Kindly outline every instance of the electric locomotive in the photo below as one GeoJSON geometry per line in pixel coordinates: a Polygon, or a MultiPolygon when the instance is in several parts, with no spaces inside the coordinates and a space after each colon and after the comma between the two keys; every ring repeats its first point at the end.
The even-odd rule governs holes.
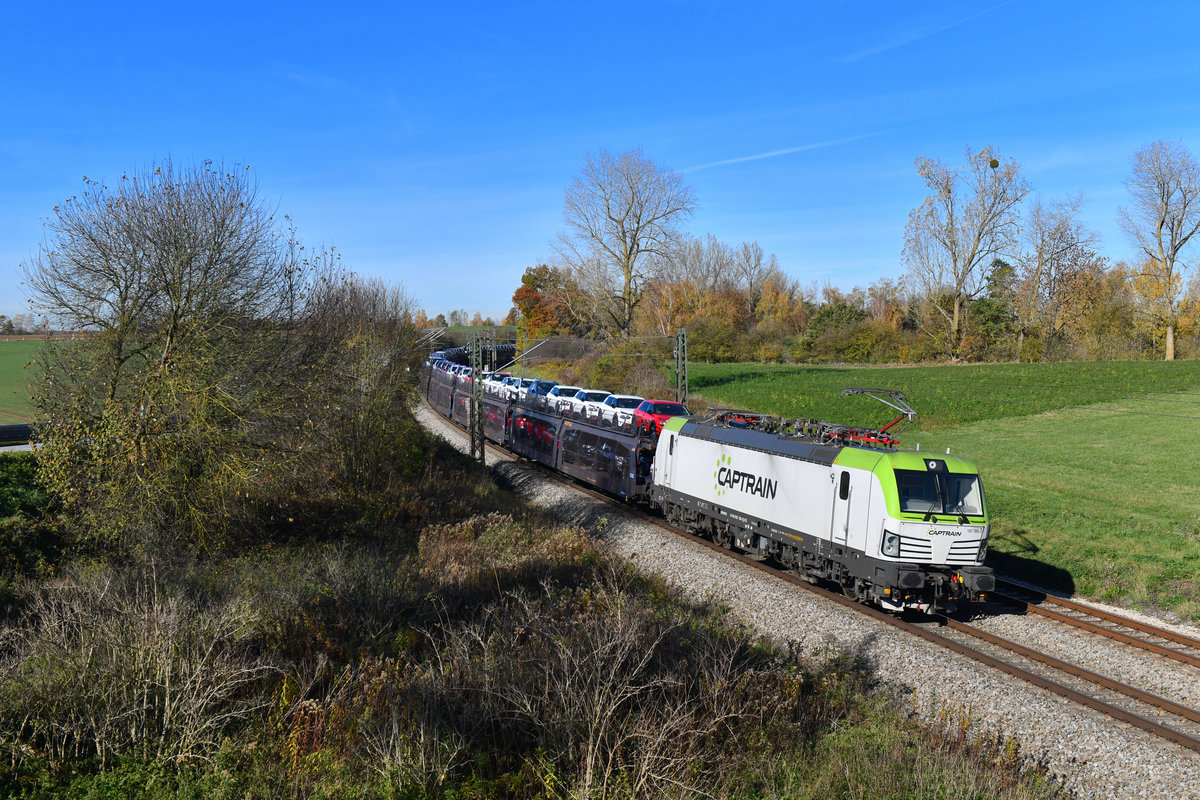
{"type": "MultiPolygon", "coordinates": [[[[948,455],[894,449],[898,442],[885,432],[850,428],[812,420],[789,421],[743,412],[717,411],[704,420],[673,418],[663,427],[653,463],[651,501],[673,523],[726,545],[775,560],[810,582],[833,581],[847,596],[891,610],[952,610],[959,602],[982,600],[995,584],[992,570],[984,565],[990,523],[982,483],[971,462],[948,455]]],[[[852,388],[842,394],[867,394],[903,411],[910,421],[915,414],[898,391],[852,388]]]]}

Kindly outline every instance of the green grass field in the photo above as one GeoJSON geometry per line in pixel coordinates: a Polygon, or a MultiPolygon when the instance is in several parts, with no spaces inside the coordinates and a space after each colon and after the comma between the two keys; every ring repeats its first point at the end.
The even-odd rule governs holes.
{"type": "Polygon", "coordinates": [[[1193,427],[1200,419],[1200,362],[1110,362],[870,369],[716,365],[692,365],[688,379],[695,395],[710,406],[732,405],[762,412],[876,426],[891,421],[890,410],[867,399],[837,397],[845,386],[872,386],[904,390],[919,414],[918,422],[901,436],[902,447],[954,452],[975,462],[983,478],[994,523],[990,562],[1000,571],[1097,599],[1165,611],[1200,622],[1200,460],[1195,454],[1193,427]]]}
{"type": "Polygon", "coordinates": [[[43,342],[39,339],[27,340],[16,340],[0,336],[0,424],[22,423],[32,421],[32,408],[26,367],[33,355],[43,342]]]}

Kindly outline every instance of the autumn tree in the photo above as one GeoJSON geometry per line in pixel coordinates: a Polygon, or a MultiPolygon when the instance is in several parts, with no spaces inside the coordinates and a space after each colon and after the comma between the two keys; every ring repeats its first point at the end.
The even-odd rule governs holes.
{"type": "Polygon", "coordinates": [[[281,415],[294,398],[295,332],[309,266],[289,227],[260,196],[246,166],[223,167],[211,162],[179,168],[169,161],[123,177],[112,187],[86,179],[82,192],[58,205],[45,225],[47,237],[36,257],[22,267],[35,307],[48,314],[56,328],[86,333],[82,339],[47,343],[40,355],[35,401],[43,420],[37,458],[50,487],[99,534],[124,543],[166,533],[199,543],[218,539],[233,521],[259,512],[250,506],[257,477],[279,468],[280,451],[272,441],[281,415]]]}
{"type": "Polygon", "coordinates": [[[606,150],[586,155],[583,166],[566,191],[564,217],[568,230],[559,235],[556,249],[563,266],[571,272],[587,304],[576,307],[576,314],[590,316],[599,328],[618,337],[630,333],[635,314],[655,269],[667,256],[679,232],[679,224],[695,210],[693,190],[684,183],[680,175],[646,158],[638,148],[617,155],[606,150]]]}
{"type": "MultiPolygon", "coordinates": [[[[416,376],[423,353],[419,348],[414,305],[402,287],[355,275],[335,265],[325,265],[312,283],[305,302],[303,351],[298,363],[320,379],[306,382],[289,418],[298,433],[278,437],[277,445],[295,449],[294,469],[302,470],[310,491],[324,491],[345,508],[363,507],[371,514],[388,513],[387,505],[369,501],[373,493],[398,490],[398,471],[409,465],[426,463],[418,452],[424,449],[424,438],[416,434],[416,421],[407,410],[416,399],[416,376]]],[[[386,520],[370,519],[376,528],[386,520]]]]}
{"type": "Polygon", "coordinates": [[[903,325],[906,304],[899,286],[892,281],[885,278],[870,285],[867,290],[866,311],[871,320],[882,324],[894,331],[899,331],[903,325]]]}
{"type": "Polygon", "coordinates": [[[567,333],[570,327],[570,317],[566,296],[567,288],[564,277],[559,270],[545,264],[525,268],[520,285],[513,295],[512,302],[526,324],[529,336],[539,338],[567,333]]]}
{"type": "Polygon", "coordinates": [[[758,242],[744,242],[734,248],[710,234],[700,237],[685,235],[678,237],[666,258],[658,260],[655,276],[648,286],[642,309],[643,329],[663,336],[672,333],[695,316],[711,316],[728,303],[721,293],[732,291],[742,293],[751,315],[760,322],[769,317],[782,318],[788,314],[779,301],[784,294],[790,299],[795,293],[795,282],[782,273],[774,254],[765,254],[758,242]],[[765,293],[768,297],[770,309],[759,312],[765,293]]]}
{"type": "Polygon", "coordinates": [[[1065,278],[1062,314],[1064,335],[1072,342],[1075,357],[1091,360],[1103,360],[1136,358],[1142,355],[1143,343],[1134,324],[1136,302],[1133,271],[1122,261],[1109,268],[1101,258],[1084,264],[1079,269],[1071,272],[1065,278]]]}
{"type": "Polygon", "coordinates": [[[965,338],[968,304],[985,290],[985,270],[994,258],[1007,255],[1013,247],[1017,232],[1017,206],[1028,192],[1027,182],[1021,175],[1019,166],[1010,159],[1002,161],[990,146],[974,153],[968,146],[964,165],[953,169],[932,158],[918,158],[915,165],[929,192],[921,205],[910,213],[905,235],[904,255],[908,278],[923,295],[931,308],[930,318],[938,323],[929,333],[941,342],[947,356],[961,357],[965,338]]]}
{"type": "Polygon", "coordinates": [[[1083,284],[1073,279],[1077,274],[1096,265],[1102,266],[1102,259],[1095,249],[1098,237],[1079,222],[1078,216],[1082,198],[1078,196],[1056,201],[1046,201],[1040,196],[1035,199],[1024,220],[1014,294],[1017,334],[1015,358],[1021,360],[1026,336],[1031,333],[1038,334],[1051,349],[1062,338],[1067,322],[1064,312],[1069,299],[1069,293],[1083,284]]]}
{"type": "Polygon", "coordinates": [[[1175,355],[1174,341],[1184,283],[1184,275],[1191,264],[1182,257],[1182,251],[1200,227],[1200,167],[1188,149],[1180,143],[1160,140],[1144,147],[1134,154],[1126,186],[1130,195],[1130,206],[1118,209],[1121,226],[1145,260],[1145,265],[1139,272],[1143,296],[1149,299],[1147,311],[1163,328],[1165,335],[1165,360],[1173,360],[1175,355]]]}
{"type": "Polygon", "coordinates": [[[763,278],[754,313],[760,324],[767,323],[777,325],[788,335],[799,333],[808,320],[812,305],[797,281],[787,276],[781,271],[772,271],[763,278]]]}

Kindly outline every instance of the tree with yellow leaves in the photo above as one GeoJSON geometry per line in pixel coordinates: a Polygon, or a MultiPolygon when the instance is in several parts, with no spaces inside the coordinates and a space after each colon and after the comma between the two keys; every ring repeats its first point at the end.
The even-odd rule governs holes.
{"type": "Polygon", "coordinates": [[[1188,149],[1178,142],[1159,140],[1135,152],[1126,186],[1130,193],[1131,206],[1119,208],[1119,223],[1146,260],[1138,273],[1138,292],[1144,298],[1146,312],[1162,327],[1165,360],[1174,360],[1176,331],[1179,321],[1185,273],[1191,265],[1181,256],[1184,248],[1200,228],[1200,167],[1188,149]]]}

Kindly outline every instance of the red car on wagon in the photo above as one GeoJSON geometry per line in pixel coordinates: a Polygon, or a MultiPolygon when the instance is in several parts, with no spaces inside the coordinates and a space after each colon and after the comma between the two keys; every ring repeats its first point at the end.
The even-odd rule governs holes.
{"type": "Polygon", "coordinates": [[[648,399],[639,404],[633,412],[635,426],[639,429],[654,433],[660,433],[664,423],[673,416],[691,416],[691,412],[681,403],[675,401],[653,400],[648,399]]]}

